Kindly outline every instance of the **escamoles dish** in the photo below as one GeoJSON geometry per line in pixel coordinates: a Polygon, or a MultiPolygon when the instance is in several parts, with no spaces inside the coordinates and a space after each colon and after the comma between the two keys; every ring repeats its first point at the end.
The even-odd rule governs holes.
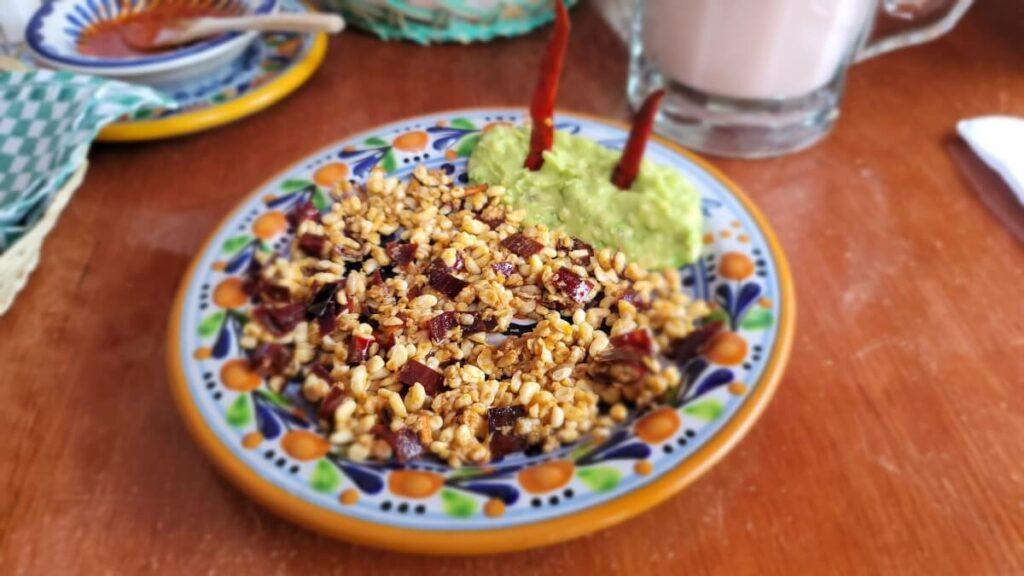
{"type": "Polygon", "coordinates": [[[601,441],[635,409],[648,409],[681,392],[681,366],[690,360],[722,324],[700,325],[709,308],[683,293],[678,270],[649,271],[630,261],[622,251],[595,248],[562,232],[524,223],[522,212],[508,207],[502,186],[456,184],[446,172],[418,167],[403,181],[373,169],[362,188],[344,181],[331,190],[336,202],[322,215],[309,201],[297,204],[287,216],[296,233],[286,255],[258,253],[241,288],[256,303],[240,343],[249,353],[249,365],[238,368],[239,379],[256,373],[277,393],[287,381],[300,380],[305,399],[319,404],[317,415],[330,433],[331,450],[354,461],[435,457],[453,467],[484,464],[525,449],[549,453],[588,434],[601,441]]]}

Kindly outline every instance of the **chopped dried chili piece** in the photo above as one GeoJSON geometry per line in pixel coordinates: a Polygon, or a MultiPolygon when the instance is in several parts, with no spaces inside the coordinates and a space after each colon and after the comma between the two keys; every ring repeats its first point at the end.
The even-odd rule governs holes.
{"type": "Polygon", "coordinates": [[[370,345],[374,342],[374,338],[356,334],[352,336],[349,342],[348,351],[346,362],[350,365],[356,365],[366,361],[370,345]]]}
{"type": "Polygon", "coordinates": [[[614,171],[611,179],[612,183],[621,190],[627,190],[631,187],[639,172],[645,148],[652,132],[655,119],[661,101],[665,94],[665,89],[659,89],[648,96],[643,103],[635,118],[625,147],[619,162],[614,171]]]}
{"type": "Polygon", "coordinates": [[[632,347],[616,347],[605,351],[598,356],[590,367],[590,375],[597,380],[607,382],[629,384],[635,383],[651,371],[643,359],[649,355],[644,354],[632,347]]]}
{"type": "Polygon", "coordinates": [[[525,417],[527,413],[523,406],[508,406],[491,408],[487,412],[488,431],[496,432],[504,428],[509,428],[515,425],[516,421],[520,418],[525,417]]]}
{"type": "Polygon", "coordinates": [[[447,271],[447,267],[441,266],[432,265],[428,273],[428,282],[431,287],[451,299],[455,299],[458,295],[469,283],[456,277],[447,271]]]}
{"type": "Polygon", "coordinates": [[[543,249],[543,244],[526,236],[521,233],[516,233],[502,240],[500,244],[510,251],[524,258],[528,258],[543,249]]]}
{"type": "Polygon", "coordinates": [[[594,249],[591,245],[576,238],[572,238],[572,245],[570,251],[573,252],[583,250],[587,252],[585,256],[574,258],[574,261],[583,266],[588,266],[590,263],[594,253],[594,249]]]}
{"type": "Polygon", "coordinates": [[[643,310],[648,307],[648,303],[644,301],[640,293],[631,288],[627,288],[622,294],[619,299],[632,305],[639,310],[643,310]]]}
{"type": "Polygon", "coordinates": [[[496,460],[508,454],[523,451],[526,447],[525,439],[520,436],[512,434],[504,434],[499,432],[491,435],[489,442],[489,448],[492,460],[496,460]]]}
{"type": "Polygon", "coordinates": [[[554,122],[553,117],[558,86],[569,40],[570,26],[568,14],[562,0],[554,0],[556,14],[553,32],[540,67],[540,76],[530,104],[530,113],[532,121],[529,152],[523,166],[533,171],[539,170],[544,163],[543,152],[551,149],[554,141],[554,122]]]}
{"type": "Polygon", "coordinates": [[[438,372],[423,364],[415,360],[409,360],[404,366],[398,376],[398,381],[407,386],[411,386],[418,382],[422,385],[429,396],[433,396],[441,391],[444,377],[442,373],[438,372]]]}
{"type": "Polygon", "coordinates": [[[367,286],[371,287],[380,285],[384,283],[384,279],[380,269],[380,267],[372,272],[367,279],[367,286]]]}
{"type": "Polygon", "coordinates": [[[260,375],[265,377],[278,375],[284,372],[288,367],[291,361],[293,354],[290,348],[276,343],[270,343],[261,345],[253,351],[250,357],[250,364],[253,370],[260,375]]]}
{"type": "Polygon", "coordinates": [[[479,315],[475,315],[472,323],[468,326],[463,326],[463,334],[468,335],[480,332],[492,332],[497,326],[497,322],[492,319],[485,319],[479,315]]]}
{"type": "Polygon", "coordinates": [[[713,337],[723,330],[725,322],[718,320],[704,325],[694,330],[682,338],[673,341],[664,355],[682,366],[694,358],[703,353],[708,344],[713,337]]]}
{"type": "Polygon", "coordinates": [[[577,303],[585,303],[593,290],[593,284],[583,278],[568,268],[562,267],[553,275],[553,283],[561,292],[577,303]]]}
{"type": "Polygon", "coordinates": [[[299,236],[297,240],[297,244],[300,249],[311,256],[322,257],[327,246],[327,238],[322,235],[306,233],[299,236]]]}
{"type": "Polygon", "coordinates": [[[333,426],[334,413],[345,398],[344,392],[339,386],[332,387],[321,403],[317,412],[318,418],[328,421],[333,426]]]}
{"type": "Polygon", "coordinates": [[[610,339],[610,343],[616,347],[628,347],[649,355],[653,353],[653,344],[649,332],[642,328],[614,336],[610,339]]]}
{"type": "Polygon", "coordinates": [[[510,262],[498,262],[491,265],[492,268],[496,273],[501,275],[506,278],[511,276],[516,270],[516,268],[514,264],[510,262]]]}
{"type": "Polygon", "coordinates": [[[288,222],[294,227],[298,227],[304,220],[310,220],[319,221],[321,216],[319,211],[310,200],[304,200],[297,203],[287,215],[288,222]]]}
{"type": "Polygon", "coordinates": [[[311,373],[324,380],[330,382],[332,378],[331,373],[331,368],[329,364],[330,360],[327,360],[315,363],[309,368],[311,373]]]}
{"type": "Polygon", "coordinates": [[[343,309],[336,297],[337,293],[340,288],[340,283],[331,283],[320,287],[307,307],[306,311],[308,319],[317,321],[319,332],[321,336],[329,334],[337,327],[337,317],[343,309]]]}
{"type": "Polygon", "coordinates": [[[428,325],[431,340],[436,344],[442,342],[447,335],[448,331],[459,325],[455,312],[449,311],[445,311],[435,316],[429,320],[428,325]]]}
{"type": "Polygon", "coordinates": [[[305,306],[300,301],[279,306],[264,305],[254,309],[252,315],[264,328],[276,336],[282,336],[292,331],[305,317],[305,306]]]}
{"type": "Polygon", "coordinates": [[[391,242],[385,246],[387,255],[395,266],[404,266],[413,261],[417,250],[417,245],[414,243],[407,243],[391,242]]]}
{"type": "Polygon", "coordinates": [[[398,462],[404,463],[415,458],[423,453],[423,447],[419,440],[418,436],[410,429],[404,428],[395,433],[388,427],[381,424],[377,424],[370,430],[374,435],[383,440],[391,447],[394,456],[398,462]]]}

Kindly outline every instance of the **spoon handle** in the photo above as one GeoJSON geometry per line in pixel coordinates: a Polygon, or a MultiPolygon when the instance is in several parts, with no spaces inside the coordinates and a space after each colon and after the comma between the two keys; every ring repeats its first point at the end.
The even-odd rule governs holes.
{"type": "Polygon", "coordinates": [[[315,32],[337,33],[344,29],[345,21],[341,16],[334,14],[305,13],[283,13],[281,14],[234,17],[202,17],[194,19],[182,33],[182,37],[198,38],[236,31],[315,32]]]}

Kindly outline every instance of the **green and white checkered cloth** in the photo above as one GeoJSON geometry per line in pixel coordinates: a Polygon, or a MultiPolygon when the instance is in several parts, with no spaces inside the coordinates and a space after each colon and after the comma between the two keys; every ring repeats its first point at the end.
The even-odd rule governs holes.
{"type": "Polygon", "coordinates": [[[35,70],[27,72],[0,72],[0,254],[34,225],[44,212],[52,197],[70,175],[82,165],[92,141],[103,126],[123,115],[141,108],[173,107],[173,101],[150,88],[65,72],[35,70]]]}

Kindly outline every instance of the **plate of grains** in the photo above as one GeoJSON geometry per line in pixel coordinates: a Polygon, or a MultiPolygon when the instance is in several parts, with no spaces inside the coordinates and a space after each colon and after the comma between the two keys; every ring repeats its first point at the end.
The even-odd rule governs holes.
{"type": "MultiPolygon", "coordinates": [[[[191,265],[176,298],[168,333],[168,363],[173,396],[193,437],[226,477],[251,497],[291,521],[333,537],[390,549],[431,554],[480,554],[543,546],[598,530],[648,509],[679,491],[720,459],[745,434],[768,403],[784,369],[793,337],[795,299],[785,256],[764,218],[738,188],[702,160],[661,139],[648,143],[645,159],[678,170],[699,194],[703,229],[700,258],[676,270],[646,270],[613,246],[593,246],[556,228],[531,223],[506,203],[504,188],[470,181],[466,160],[492,127],[526,124],[529,116],[519,109],[468,109],[408,119],[353,136],[311,154],[262,185],[219,225],[191,265]]],[[[626,143],[629,128],[614,122],[572,113],[557,113],[555,128],[618,150],[626,143]]]]}

